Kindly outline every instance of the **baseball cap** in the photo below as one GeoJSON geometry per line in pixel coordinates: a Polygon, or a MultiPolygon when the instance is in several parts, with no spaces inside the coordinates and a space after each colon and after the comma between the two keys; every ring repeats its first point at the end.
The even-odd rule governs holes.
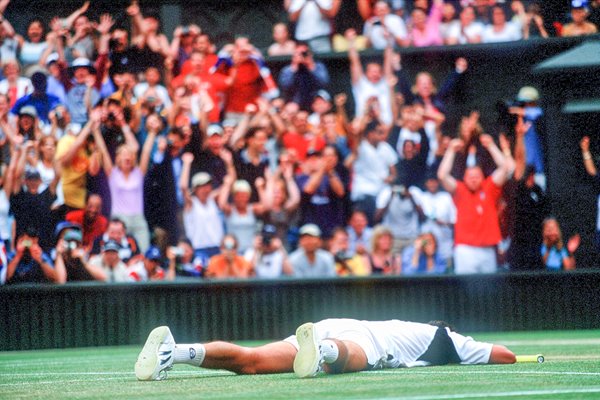
{"type": "Polygon", "coordinates": [[[237,126],[237,123],[235,119],[233,118],[225,118],[222,123],[222,126],[225,127],[233,127],[237,126]]]}
{"type": "Polygon", "coordinates": [[[587,10],[588,8],[589,3],[588,0],[572,0],[571,3],[571,8],[576,9],[583,9],[587,10]]]}
{"type": "Polygon", "coordinates": [[[27,115],[33,117],[33,118],[37,118],[38,114],[36,108],[33,106],[27,105],[29,106],[25,106],[20,109],[18,114],[19,116],[23,115],[27,115]]]}
{"type": "Polygon", "coordinates": [[[329,102],[331,101],[331,95],[326,91],[322,89],[316,92],[315,97],[319,97],[329,102]]]}
{"type": "Polygon", "coordinates": [[[520,89],[517,96],[517,101],[522,102],[533,102],[539,100],[539,94],[538,90],[533,87],[529,86],[525,86],[520,89]]]}
{"type": "Polygon", "coordinates": [[[103,251],[111,251],[120,252],[118,251],[122,248],[121,247],[117,242],[113,240],[109,240],[103,245],[102,250],[103,251]]]}
{"type": "Polygon", "coordinates": [[[217,134],[220,136],[224,135],[223,134],[223,130],[222,127],[218,124],[212,124],[208,126],[207,131],[207,135],[210,136],[217,134]]]}
{"type": "Polygon", "coordinates": [[[160,251],[156,246],[152,246],[146,251],[145,256],[145,258],[149,260],[156,261],[162,260],[162,256],[160,251]]]}
{"type": "Polygon", "coordinates": [[[25,173],[25,179],[28,180],[41,180],[41,176],[38,170],[27,170],[25,173]]]}
{"type": "Polygon", "coordinates": [[[245,180],[236,180],[233,185],[232,188],[232,193],[241,192],[251,193],[252,189],[249,183],[245,180]]]}
{"type": "Polygon", "coordinates": [[[212,178],[210,174],[206,172],[197,172],[192,178],[191,185],[192,189],[195,189],[196,187],[205,185],[211,182],[212,178]]]}
{"type": "Polygon", "coordinates": [[[58,53],[54,52],[53,51],[46,59],[46,66],[48,66],[55,62],[59,61],[59,57],[58,53]]]}
{"type": "Polygon", "coordinates": [[[82,233],[80,230],[76,229],[69,229],[65,234],[63,238],[66,241],[73,241],[82,242],[82,233]]]}
{"type": "Polygon", "coordinates": [[[55,228],[54,233],[56,237],[59,237],[62,232],[67,229],[74,229],[81,230],[81,226],[78,224],[68,221],[63,221],[59,223],[58,223],[55,228]]]}
{"type": "Polygon", "coordinates": [[[79,57],[74,60],[71,64],[68,69],[70,73],[73,73],[76,69],[81,68],[86,68],[91,73],[95,73],[96,71],[91,61],[87,58],[83,57],[79,57]]]}
{"type": "Polygon", "coordinates": [[[317,225],[310,223],[302,226],[299,231],[300,236],[306,235],[316,237],[321,237],[321,231],[320,229],[317,225]]]}

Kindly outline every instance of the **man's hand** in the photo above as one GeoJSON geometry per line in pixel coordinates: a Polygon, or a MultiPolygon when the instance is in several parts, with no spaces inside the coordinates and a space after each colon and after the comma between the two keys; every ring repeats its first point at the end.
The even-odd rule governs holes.
{"type": "Polygon", "coordinates": [[[580,143],[580,147],[583,153],[591,151],[590,150],[590,139],[588,136],[584,136],[581,140],[580,143]]]}
{"type": "Polygon", "coordinates": [[[39,244],[35,243],[31,245],[30,249],[30,253],[33,260],[40,264],[44,261],[42,259],[43,252],[39,244]]]}
{"type": "Polygon", "coordinates": [[[191,165],[194,160],[194,155],[190,152],[184,152],[186,153],[182,154],[181,159],[184,165],[191,165]]]}
{"type": "Polygon", "coordinates": [[[482,134],[480,137],[480,142],[484,148],[488,149],[490,146],[494,145],[494,141],[492,137],[490,135],[486,134],[482,134]]]}
{"type": "Polygon", "coordinates": [[[450,141],[448,145],[448,150],[455,152],[457,152],[461,151],[464,147],[464,142],[462,139],[456,138],[450,141]]]}
{"type": "Polygon", "coordinates": [[[578,249],[578,248],[581,242],[581,238],[579,234],[576,234],[570,238],[567,243],[567,249],[571,255],[572,254],[578,249]]]}
{"type": "Polygon", "coordinates": [[[455,63],[455,67],[457,71],[457,72],[462,73],[467,70],[468,66],[468,62],[464,57],[460,57],[456,59],[455,63]]]}

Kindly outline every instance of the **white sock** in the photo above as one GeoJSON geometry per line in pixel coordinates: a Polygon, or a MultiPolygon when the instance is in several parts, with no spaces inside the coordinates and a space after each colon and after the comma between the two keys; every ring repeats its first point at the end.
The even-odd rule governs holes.
{"type": "Polygon", "coordinates": [[[325,340],[321,341],[320,345],[320,349],[323,355],[323,361],[328,364],[334,363],[338,358],[339,354],[339,350],[337,345],[333,340],[325,340]]]}
{"type": "Polygon", "coordinates": [[[174,352],[174,364],[182,363],[195,366],[200,367],[204,360],[205,356],[205,348],[202,344],[196,343],[194,344],[176,344],[174,352]]]}

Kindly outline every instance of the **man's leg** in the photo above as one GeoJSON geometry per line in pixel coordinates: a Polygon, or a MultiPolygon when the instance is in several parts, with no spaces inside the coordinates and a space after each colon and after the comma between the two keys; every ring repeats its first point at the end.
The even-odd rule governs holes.
{"type": "Polygon", "coordinates": [[[293,361],[297,351],[295,347],[290,343],[282,341],[270,343],[256,348],[239,346],[231,343],[218,341],[204,344],[205,354],[204,359],[200,366],[204,368],[215,369],[225,369],[240,374],[260,374],[292,372],[293,361]]]}
{"type": "Polygon", "coordinates": [[[322,365],[325,372],[334,374],[339,373],[354,372],[366,370],[368,365],[366,355],[363,349],[357,344],[351,341],[342,341],[335,339],[327,339],[323,342],[329,341],[333,342],[337,347],[338,351],[338,356],[336,360],[330,363],[326,362],[322,365]]]}

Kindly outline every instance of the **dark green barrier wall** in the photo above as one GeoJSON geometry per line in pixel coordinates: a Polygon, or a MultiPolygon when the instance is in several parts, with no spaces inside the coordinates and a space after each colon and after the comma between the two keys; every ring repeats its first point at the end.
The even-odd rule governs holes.
{"type": "Polygon", "coordinates": [[[568,329],[600,328],[600,274],[588,272],[572,273],[496,275],[458,277],[384,278],[322,280],[243,281],[125,285],[87,285],[2,287],[0,291],[3,306],[0,310],[0,350],[116,345],[143,343],[148,332],[157,325],[166,324],[171,327],[177,340],[183,342],[219,339],[234,340],[259,340],[282,338],[292,333],[300,323],[330,317],[348,317],[366,319],[388,319],[395,318],[426,322],[432,319],[445,319],[465,331],[568,329]]]}

